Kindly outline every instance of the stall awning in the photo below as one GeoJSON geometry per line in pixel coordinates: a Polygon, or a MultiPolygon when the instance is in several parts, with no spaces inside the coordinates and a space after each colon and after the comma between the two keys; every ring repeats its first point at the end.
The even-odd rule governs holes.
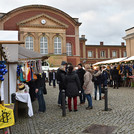
{"type": "Polygon", "coordinates": [[[125,62],[134,61],[134,56],[132,56],[128,58],[122,61],[125,62]]]}
{"type": "Polygon", "coordinates": [[[104,64],[102,65],[107,64],[118,63],[125,60],[126,59],[128,58],[126,57],[122,57],[124,58],[117,58],[109,60],[98,62],[92,65],[96,66],[94,65],[99,65],[104,64]]]}
{"type": "Polygon", "coordinates": [[[18,46],[18,60],[26,60],[39,59],[45,60],[46,59],[50,57],[39,53],[25,48],[21,46],[18,46]]]}

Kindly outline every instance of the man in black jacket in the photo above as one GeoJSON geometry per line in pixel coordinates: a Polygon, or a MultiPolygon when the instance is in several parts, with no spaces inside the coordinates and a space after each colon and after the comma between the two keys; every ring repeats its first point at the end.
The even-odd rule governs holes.
{"type": "Polygon", "coordinates": [[[51,86],[51,83],[53,79],[53,72],[52,74],[51,70],[49,70],[49,86],[51,86]]]}
{"type": "Polygon", "coordinates": [[[81,87],[80,101],[80,104],[84,104],[85,102],[85,97],[83,87],[82,89],[84,82],[84,78],[85,70],[82,68],[82,64],[80,64],[82,63],[78,64],[78,70],[76,72],[78,75],[80,81],[81,87]]]}
{"type": "Polygon", "coordinates": [[[37,74],[37,80],[35,80],[35,92],[37,95],[39,107],[39,110],[37,111],[41,112],[45,112],[46,110],[46,106],[45,101],[43,95],[44,82],[43,77],[42,79],[40,74],[37,74]]]}
{"type": "Polygon", "coordinates": [[[65,81],[66,70],[65,72],[67,64],[65,61],[62,61],[61,66],[57,71],[57,82],[59,85],[59,92],[58,101],[58,105],[61,106],[62,104],[62,90],[66,90],[65,89],[64,81],[65,83],[64,79],[65,81]]]}

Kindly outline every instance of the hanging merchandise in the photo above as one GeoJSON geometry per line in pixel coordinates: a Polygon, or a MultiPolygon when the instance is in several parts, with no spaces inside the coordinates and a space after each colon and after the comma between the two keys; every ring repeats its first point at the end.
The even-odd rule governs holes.
{"type": "Polygon", "coordinates": [[[5,75],[8,71],[6,68],[5,62],[6,63],[5,61],[0,61],[0,81],[4,81],[3,75],[5,75]]]}
{"type": "Polygon", "coordinates": [[[30,62],[27,62],[27,81],[30,81],[31,79],[31,71],[30,66],[30,62]]]}
{"type": "Polygon", "coordinates": [[[25,82],[23,81],[27,81],[23,78],[25,78],[25,74],[22,70],[22,68],[20,68],[20,81],[25,82]]]}
{"type": "Polygon", "coordinates": [[[14,125],[15,121],[14,120],[14,114],[12,109],[4,107],[4,105],[3,107],[1,103],[0,105],[0,129],[8,127],[14,125]]]}
{"type": "Polygon", "coordinates": [[[20,73],[21,65],[17,65],[17,77],[21,76],[20,75],[20,73]]]}
{"type": "Polygon", "coordinates": [[[43,74],[42,73],[42,63],[40,59],[38,64],[39,68],[39,73],[43,74]]]}

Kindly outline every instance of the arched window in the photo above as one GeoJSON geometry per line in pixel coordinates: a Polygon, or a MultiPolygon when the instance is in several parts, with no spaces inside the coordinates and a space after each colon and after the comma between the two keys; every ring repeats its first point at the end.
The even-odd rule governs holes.
{"type": "Polygon", "coordinates": [[[54,40],[54,54],[61,54],[61,41],[60,37],[55,37],[54,40]]]}
{"type": "Polygon", "coordinates": [[[72,56],[72,46],[69,42],[68,44],[67,42],[66,47],[67,56],[72,56]]]}
{"type": "Polygon", "coordinates": [[[43,54],[48,54],[48,45],[47,38],[45,37],[41,37],[40,42],[40,53],[43,54]]]}
{"type": "Polygon", "coordinates": [[[26,49],[34,50],[33,49],[33,37],[31,36],[27,36],[25,40],[25,45],[26,49]]]}

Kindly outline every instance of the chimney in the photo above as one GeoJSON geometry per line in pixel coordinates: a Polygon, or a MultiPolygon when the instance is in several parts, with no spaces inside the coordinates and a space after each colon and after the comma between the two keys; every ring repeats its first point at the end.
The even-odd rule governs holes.
{"type": "Polygon", "coordinates": [[[81,38],[85,39],[85,35],[81,35],[81,38]]]}
{"type": "Polygon", "coordinates": [[[101,46],[103,46],[103,42],[101,40],[100,45],[101,46]]]}
{"type": "Polygon", "coordinates": [[[125,46],[125,43],[123,42],[121,42],[121,46],[125,46]]]}

